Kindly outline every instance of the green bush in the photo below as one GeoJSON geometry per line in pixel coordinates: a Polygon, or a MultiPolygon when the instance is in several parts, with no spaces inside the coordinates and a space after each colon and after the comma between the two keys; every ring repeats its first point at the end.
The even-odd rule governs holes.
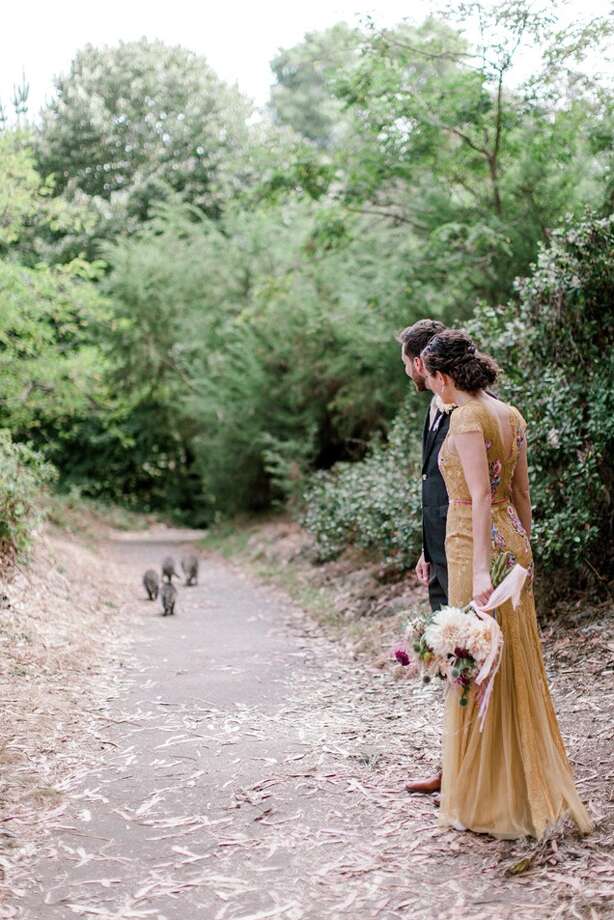
{"type": "Polygon", "coordinates": [[[41,456],[27,445],[13,443],[10,433],[5,429],[0,429],[0,556],[20,554],[27,550],[30,544],[33,531],[42,519],[41,504],[41,489],[55,477],[55,469],[43,460],[41,456]]]}
{"type": "Polygon", "coordinates": [[[335,558],[348,546],[355,545],[382,555],[385,562],[403,569],[415,564],[422,542],[420,499],[420,471],[416,451],[417,441],[412,445],[414,434],[406,412],[397,417],[387,444],[375,443],[363,461],[355,463],[339,463],[330,470],[316,473],[310,480],[303,497],[304,502],[301,522],[316,538],[318,559],[322,562],[335,558]]]}
{"type": "Polygon", "coordinates": [[[469,328],[483,348],[494,354],[505,371],[500,394],[519,408],[528,423],[530,475],[534,516],[533,548],[539,571],[557,573],[557,583],[562,587],[584,571],[606,580],[612,577],[612,520],[614,423],[614,217],[602,219],[589,218],[578,224],[570,224],[553,233],[548,246],[543,246],[531,276],[516,283],[517,298],[497,309],[481,306],[469,328]]]}

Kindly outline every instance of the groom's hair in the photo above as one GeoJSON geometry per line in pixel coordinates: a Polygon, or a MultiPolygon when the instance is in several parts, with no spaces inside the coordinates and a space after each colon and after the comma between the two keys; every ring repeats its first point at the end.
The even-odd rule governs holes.
{"type": "Polygon", "coordinates": [[[442,332],[446,329],[445,325],[440,321],[429,319],[422,319],[404,329],[397,335],[396,339],[402,346],[403,354],[408,357],[419,357],[422,351],[431,340],[435,336],[442,332]]]}

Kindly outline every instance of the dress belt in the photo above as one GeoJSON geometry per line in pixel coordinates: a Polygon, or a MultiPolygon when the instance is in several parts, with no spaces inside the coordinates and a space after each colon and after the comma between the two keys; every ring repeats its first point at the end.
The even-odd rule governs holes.
{"type": "MultiPolygon", "coordinates": [[[[460,504],[465,505],[472,505],[472,499],[465,500],[461,499],[449,499],[450,503],[460,504]]],[[[491,506],[503,504],[511,504],[510,499],[506,498],[501,500],[491,501],[491,506]]]]}

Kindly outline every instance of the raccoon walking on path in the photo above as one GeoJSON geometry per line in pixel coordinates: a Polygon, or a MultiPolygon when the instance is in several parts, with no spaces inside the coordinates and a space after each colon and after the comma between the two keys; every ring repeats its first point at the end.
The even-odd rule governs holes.
{"type": "Polygon", "coordinates": [[[177,590],[171,582],[163,584],[161,592],[161,599],[163,610],[162,616],[175,615],[175,607],[177,596],[177,590]]]}
{"type": "Polygon", "coordinates": [[[197,556],[191,554],[183,557],[181,561],[181,567],[185,576],[185,585],[188,586],[196,585],[198,582],[199,561],[197,556]]]}
{"type": "Polygon", "coordinates": [[[149,601],[152,601],[157,599],[159,591],[159,577],[157,572],[152,569],[148,569],[143,576],[143,584],[147,593],[149,601]]]}
{"type": "Polygon", "coordinates": [[[168,583],[172,583],[172,577],[174,576],[179,578],[180,577],[175,568],[175,562],[172,556],[166,556],[162,563],[162,574],[163,580],[167,579],[168,583]]]}

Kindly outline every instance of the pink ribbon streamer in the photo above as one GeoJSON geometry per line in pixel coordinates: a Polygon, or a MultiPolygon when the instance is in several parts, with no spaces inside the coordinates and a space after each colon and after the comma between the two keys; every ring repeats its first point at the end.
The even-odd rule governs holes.
{"type": "Polygon", "coordinates": [[[516,563],[507,575],[493,592],[487,603],[479,607],[474,603],[476,610],[483,611],[493,610],[508,600],[511,600],[514,610],[518,607],[523,586],[529,574],[527,569],[516,563]]]}
{"type": "Polygon", "coordinates": [[[523,566],[516,564],[494,591],[486,604],[478,606],[473,600],[471,605],[482,620],[490,623],[491,633],[491,646],[490,651],[475,681],[478,686],[486,682],[481,693],[478,714],[480,725],[480,732],[483,731],[485,720],[493,689],[494,679],[501,663],[503,643],[503,636],[500,628],[495,618],[490,616],[487,611],[494,610],[510,599],[514,610],[518,607],[522,590],[529,573],[523,566]]]}

